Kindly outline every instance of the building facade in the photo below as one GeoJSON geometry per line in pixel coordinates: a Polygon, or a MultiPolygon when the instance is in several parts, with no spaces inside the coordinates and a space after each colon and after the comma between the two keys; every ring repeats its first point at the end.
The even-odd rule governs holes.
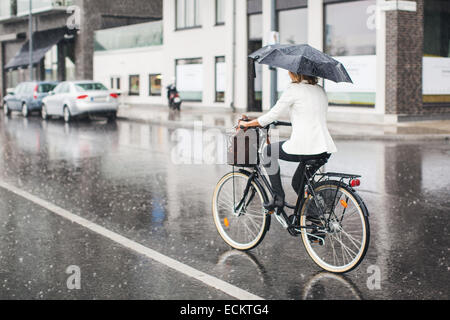
{"type": "MultiPolygon", "coordinates": [[[[33,79],[46,80],[93,79],[94,31],[102,29],[162,19],[162,2],[158,0],[147,1],[143,0],[82,0],[32,0],[32,36],[33,50],[32,55],[33,79]]],[[[29,24],[30,0],[1,0],[0,5],[0,98],[5,95],[7,89],[14,88],[17,83],[29,80],[30,76],[29,39],[30,39],[29,24]]]]}
{"type": "MultiPolygon", "coordinates": [[[[376,0],[163,0],[163,20],[140,28],[145,37],[155,37],[160,40],[150,44],[117,46],[95,51],[95,78],[113,86],[119,83],[128,103],[159,104],[166,104],[165,86],[175,81],[186,105],[231,108],[250,111],[268,110],[272,104],[274,84],[279,96],[289,82],[286,70],[278,70],[275,78],[267,66],[257,65],[254,78],[248,54],[264,45],[277,42],[297,44],[306,43],[334,57],[345,65],[354,84],[337,84],[327,80],[323,84],[328,94],[330,105],[329,114],[330,120],[389,123],[419,119],[450,118],[450,1],[444,0],[387,1],[376,0]],[[151,36],[147,33],[150,29],[156,32],[151,36]]],[[[100,42],[103,36],[100,31],[96,36],[100,42]]]]}

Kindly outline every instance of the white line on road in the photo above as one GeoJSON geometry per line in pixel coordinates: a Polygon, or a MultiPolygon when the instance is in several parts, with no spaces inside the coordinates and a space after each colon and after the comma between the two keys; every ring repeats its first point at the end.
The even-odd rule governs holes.
{"type": "Polygon", "coordinates": [[[105,228],[99,225],[72,213],[66,210],[7,183],[0,180],[0,187],[5,189],[30,201],[62,217],[80,225],[113,241],[136,252],[156,261],[187,276],[202,282],[207,285],[223,292],[232,297],[243,300],[262,300],[262,298],[215,277],[198,270],[149,248],[105,228]]]}

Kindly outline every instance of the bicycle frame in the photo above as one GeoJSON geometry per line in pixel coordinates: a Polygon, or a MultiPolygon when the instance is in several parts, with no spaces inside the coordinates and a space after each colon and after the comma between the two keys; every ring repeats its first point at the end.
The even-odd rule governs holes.
{"type": "MultiPolygon", "coordinates": [[[[252,166],[253,172],[248,172],[250,171],[243,169],[238,170],[243,173],[248,174],[249,177],[247,181],[247,184],[244,190],[244,194],[235,208],[235,213],[239,215],[245,207],[243,205],[250,189],[252,182],[256,180],[258,184],[263,185],[265,190],[269,191],[270,194],[273,198],[274,193],[272,188],[267,178],[261,169],[259,165],[252,166]]],[[[308,189],[308,191],[311,195],[320,211],[320,215],[325,219],[324,213],[321,207],[317,201],[313,186],[310,179],[314,176],[309,176],[305,169],[303,173],[306,181],[305,185],[308,189]]],[[[300,211],[306,198],[303,195],[303,193],[299,193],[297,198],[296,205],[291,205],[286,203],[285,206],[291,209],[294,209],[294,213],[299,217],[300,215],[300,211]]],[[[282,215],[288,227],[295,228],[318,228],[315,226],[295,226],[290,223],[286,214],[283,209],[276,213],[282,215]]],[[[247,200],[247,205],[252,199],[253,195],[247,200]]]]}
{"type": "MultiPolygon", "coordinates": [[[[311,176],[308,172],[307,166],[305,166],[302,173],[305,183],[305,184],[299,188],[306,188],[303,190],[298,190],[296,204],[292,205],[287,203],[284,206],[294,210],[294,214],[299,221],[302,207],[309,195],[319,210],[319,216],[322,221],[325,222],[325,228],[327,228],[335,208],[337,194],[339,189],[336,189],[335,195],[328,218],[324,217],[326,213],[318,201],[313,184],[315,176],[321,176],[317,182],[319,182],[326,178],[330,181],[330,177],[338,177],[341,179],[333,181],[338,181],[344,185],[343,179],[351,179],[360,177],[360,175],[336,173],[332,172],[328,173],[318,173],[314,172],[311,176]]],[[[271,197],[274,197],[274,192],[266,176],[263,172],[260,163],[251,166],[252,172],[241,168],[239,171],[248,175],[248,180],[242,197],[234,208],[234,212],[238,217],[241,213],[251,201],[253,199],[254,193],[250,196],[245,205],[244,204],[253,181],[256,181],[257,184],[263,186],[265,190],[269,192],[271,197]]],[[[307,226],[293,225],[290,221],[283,208],[282,208],[276,212],[276,216],[281,215],[284,219],[284,223],[279,220],[279,221],[285,228],[298,229],[318,229],[318,227],[314,225],[307,226]]],[[[269,135],[269,127],[265,127],[267,138],[269,135]]],[[[261,151],[264,147],[264,143],[258,151],[261,155],[261,151]]],[[[258,132],[261,136],[261,129],[255,128],[258,132]]],[[[286,123],[282,123],[282,125],[287,125],[286,123]]],[[[261,141],[265,140],[263,137],[261,141]]],[[[264,199],[266,202],[268,199],[264,199]]]]}

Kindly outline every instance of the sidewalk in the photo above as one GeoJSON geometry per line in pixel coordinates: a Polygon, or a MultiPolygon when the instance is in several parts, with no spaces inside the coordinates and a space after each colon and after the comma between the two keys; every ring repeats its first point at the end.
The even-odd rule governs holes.
{"type": "MultiPolygon", "coordinates": [[[[181,112],[171,112],[167,106],[157,105],[124,105],[119,108],[118,117],[120,119],[177,127],[193,128],[196,123],[200,121],[203,129],[207,129],[216,128],[221,130],[225,130],[234,126],[241,115],[241,112],[233,113],[231,109],[219,108],[206,108],[182,107],[181,112]]],[[[393,125],[364,124],[358,123],[328,122],[328,127],[334,139],[363,140],[435,140],[450,141],[450,120],[438,120],[436,121],[410,122],[404,122],[393,125]]],[[[283,136],[289,136],[289,128],[280,128],[280,134],[283,136]]],[[[251,116],[257,116],[262,113],[245,113],[251,116]]]]}

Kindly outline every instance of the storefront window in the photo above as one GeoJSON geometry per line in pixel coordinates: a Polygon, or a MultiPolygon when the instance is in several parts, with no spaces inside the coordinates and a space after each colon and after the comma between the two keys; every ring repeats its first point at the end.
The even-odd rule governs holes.
{"type": "Polygon", "coordinates": [[[149,75],[149,95],[152,96],[161,96],[161,78],[162,80],[161,74],[151,74],[153,75],[149,75]]]}
{"type": "Polygon", "coordinates": [[[176,28],[179,29],[195,27],[200,26],[200,13],[199,0],[176,0],[176,28]]]}
{"type": "Polygon", "coordinates": [[[328,94],[330,105],[370,106],[375,106],[376,76],[376,0],[365,0],[361,1],[342,2],[325,5],[325,52],[344,64],[354,84],[340,83],[337,84],[331,81],[325,81],[325,87],[328,94]]]}
{"type": "Polygon", "coordinates": [[[181,99],[191,101],[201,101],[203,93],[203,67],[201,58],[196,58],[194,59],[182,59],[176,60],[176,87],[179,92],[181,99]]]}
{"type": "Polygon", "coordinates": [[[216,102],[225,102],[225,98],[226,76],[226,68],[225,57],[216,57],[215,62],[215,73],[216,77],[215,84],[216,88],[215,89],[215,98],[216,102]]]}
{"type": "Polygon", "coordinates": [[[424,46],[423,69],[423,102],[426,104],[450,105],[450,2],[447,0],[426,0],[424,7],[424,46]]]}
{"type": "Polygon", "coordinates": [[[130,75],[129,78],[129,95],[140,95],[140,79],[139,75],[130,75]]]}

